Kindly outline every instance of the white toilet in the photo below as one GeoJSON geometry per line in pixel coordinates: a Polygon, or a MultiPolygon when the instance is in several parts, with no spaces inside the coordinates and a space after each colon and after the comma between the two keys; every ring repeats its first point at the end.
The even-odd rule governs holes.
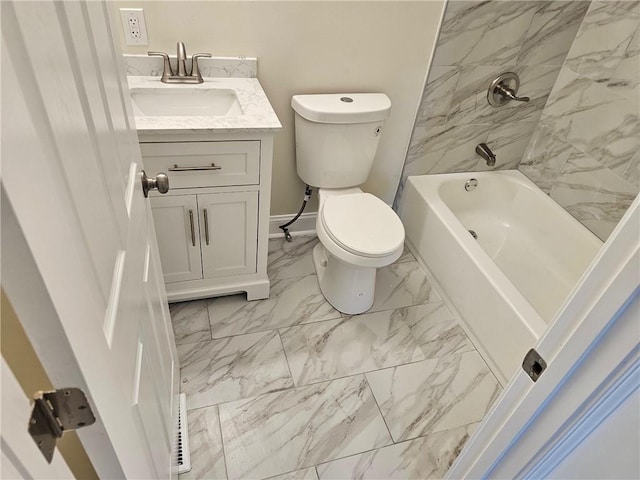
{"type": "Polygon", "coordinates": [[[357,186],[366,181],[377,149],[384,122],[390,112],[391,102],[384,93],[368,94],[325,94],[292,96],[292,107],[295,112],[296,158],[298,175],[304,182],[319,189],[319,209],[316,228],[320,242],[313,251],[313,260],[323,295],[337,310],[349,314],[358,314],[368,310],[374,303],[376,269],[393,263],[402,254],[405,234],[403,225],[394,211],[381,200],[371,194],[362,192],[357,186]]]}

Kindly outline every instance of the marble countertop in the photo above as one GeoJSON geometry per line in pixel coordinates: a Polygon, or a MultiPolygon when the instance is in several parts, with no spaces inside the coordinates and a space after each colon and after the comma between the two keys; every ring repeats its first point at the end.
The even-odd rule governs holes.
{"type": "Polygon", "coordinates": [[[139,134],[178,133],[220,133],[277,132],[283,128],[273,109],[264,91],[256,78],[230,78],[206,77],[203,84],[162,84],[159,76],[127,76],[129,89],[169,88],[176,89],[230,89],[235,91],[242,111],[241,115],[211,116],[143,116],[136,113],[135,118],[136,128],[139,134]]]}

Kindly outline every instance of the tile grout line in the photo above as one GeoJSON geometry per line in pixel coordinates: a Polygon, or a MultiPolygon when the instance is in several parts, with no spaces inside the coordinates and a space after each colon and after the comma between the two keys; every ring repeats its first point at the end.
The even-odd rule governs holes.
{"type": "MultiPolygon", "coordinates": [[[[462,428],[467,428],[472,425],[477,424],[479,425],[482,421],[473,422],[456,427],[427,433],[410,439],[404,439],[385,446],[374,448],[360,452],[347,455],[343,457],[338,457],[315,465],[316,471],[319,479],[320,477],[317,468],[320,466],[365,454],[378,451],[387,448],[398,446],[425,439],[436,434],[450,432],[450,431],[462,428]]],[[[468,435],[470,440],[472,435],[468,435]]]]}
{"type": "MultiPolygon", "coordinates": [[[[365,381],[378,410],[384,423],[388,433],[393,445],[397,443],[394,438],[387,423],[387,421],[384,415],[381,410],[380,406],[376,397],[369,383],[369,381],[366,375],[367,374],[363,374],[365,381]]],[[[382,448],[384,447],[380,447],[378,448],[382,448]]]]}
{"type": "Polygon", "coordinates": [[[225,475],[227,480],[229,479],[229,472],[227,464],[227,457],[225,448],[225,444],[222,432],[222,423],[220,413],[220,406],[216,405],[218,420],[219,429],[221,445],[222,445],[222,450],[223,460],[225,468],[225,475]]]}
{"type": "MultiPolygon", "coordinates": [[[[421,360],[410,361],[393,365],[362,371],[349,373],[344,375],[322,379],[304,384],[297,384],[293,377],[291,367],[281,334],[281,330],[285,330],[293,327],[284,327],[281,329],[274,329],[278,334],[287,365],[293,385],[292,387],[285,388],[270,392],[266,392],[258,394],[209,405],[204,405],[197,408],[204,408],[216,405],[218,406],[223,404],[257,397],[261,395],[289,390],[291,389],[305,387],[347,378],[390,369],[414,364],[431,360],[436,360],[445,356],[454,355],[459,355],[467,352],[452,352],[434,357],[426,357],[421,360]]],[[[247,334],[235,335],[238,336],[255,335],[259,333],[266,335],[274,330],[247,334]]],[[[214,339],[194,343],[205,343],[223,339],[214,339]]],[[[322,320],[323,322],[336,321],[341,319],[331,319],[329,320],[322,320]]],[[[477,350],[474,347],[469,351],[477,350]]],[[[410,307],[399,307],[402,308],[412,308],[410,307]]],[[[405,322],[405,325],[411,330],[405,322]]],[[[224,338],[233,338],[234,336],[224,338]]],[[[344,321],[349,319],[343,319],[344,321]]]]}
{"type": "MultiPolygon", "coordinates": [[[[336,381],[361,376],[365,378],[386,425],[386,421],[383,415],[371,388],[368,381],[367,374],[374,373],[420,363],[432,360],[438,360],[443,357],[438,357],[434,358],[429,358],[387,367],[366,371],[318,381],[302,385],[296,385],[294,380],[293,386],[246,397],[221,402],[209,405],[205,405],[192,409],[187,409],[187,411],[193,411],[205,408],[210,408],[214,406],[219,407],[233,402],[244,401],[257,398],[266,395],[284,392],[336,381]]],[[[446,355],[461,355],[472,352],[479,353],[475,348],[464,352],[454,352],[446,355]]],[[[497,379],[484,360],[480,354],[480,357],[484,364],[498,384],[497,379]]],[[[291,370],[289,365],[288,358],[285,351],[285,358],[291,375],[291,370]]],[[[408,439],[397,442],[407,441],[412,439],[408,439]]],[[[281,345],[282,340],[280,336],[281,345]]]]}
{"type": "MultiPolygon", "coordinates": [[[[323,383],[327,383],[359,376],[364,376],[368,373],[372,373],[397,367],[396,366],[392,366],[374,370],[351,374],[325,380],[317,381],[312,383],[301,385],[295,385],[295,381],[293,387],[289,387],[257,394],[237,399],[224,401],[222,402],[209,405],[205,405],[192,409],[188,409],[188,411],[198,410],[198,409],[224,405],[235,402],[253,399],[266,395],[285,392],[285,391],[299,389],[319,385],[323,383]]],[[[397,366],[404,366],[424,362],[425,360],[415,361],[397,366]]],[[[286,351],[285,353],[285,360],[286,358],[286,351]]],[[[288,366],[288,359],[287,364],[288,366]]]]}
{"type": "MultiPolygon", "coordinates": [[[[256,333],[278,329],[312,324],[323,321],[332,320],[349,317],[351,315],[345,315],[336,310],[337,316],[329,318],[322,318],[308,322],[289,325],[284,325],[269,329],[244,332],[237,333],[214,338],[210,315],[209,320],[210,331],[212,339],[226,338],[245,334],[256,333]]],[[[413,303],[413,301],[408,305],[399,306],[387,308],[382,308],[378,310],[370,310],[362,314],[370,314],[391,311],[401,308],[415,307],[423,305],[442,302],[442,298],[435,301],[431,301],[430,296],[423,302],[413,303]]],[[[415,258],[409,261],[400,262],[399,264],[415,263],[419,270],[424,274],[424,270],[415,258]]],[[[286,280],[290,280],[293,278],[302,278],[310,276],[318,277],[316,273],[309,274],[286,278],[286,280]]],[[[432,287],[434,286],[429,277],[425,274],[427,281],[432,287]]],[[[208,307],[210,304],[212,299],[208,299],[208,307]]]]}
{"type": "MultiPolygon", "coordinates": [[[[207,330],[198,330],[187,333],[182,337],[179,337],[176,331],[177,323],[182,325],[190,323],[196,315],[192,311],[187,315],[182,316],[181,321],[175,320],[171,312],[171,306],[174,305],[181,304],[181,310],[187,310],[191,308],[193,303],[206,300],[201,299],[197,300],[192,300],[174,303],[169,305],[169,314],[176,346],[181,345],[195,343],[212,339],[212,334],[210,326],[208,311],[207,312],[207,330]],[[206,331],[209,336],[209,339],[201,339],[194,341],[185,342],[184,340],[203,333],[206,331]]],[[[175,310],[178,307],[174,307],[175,310]]],[[[195,308],[196,312],[197,308],[195,308]]]]}
{"type": "MultiPolygon", "coordinates": [[[[374,452],[381,450],[385,448],[393,447],[405,443],[413,442],[413,441],[422,439],[432,434],[433,433],[428,434],[424,435],[410,439],[400,441],[396,443],[394,442],[390,444],[379,447],[373,448],[360,452],[354,453],[341,457],[334,458],[330,460],[325,461],[315,465],[317,474],[317,466],[323,465],[342,460],[374,452]]],[[[438,433],[440,432],[433,432],[438,433]]]]}
{"type": "Polygon", "coordinates": [[[276,330],[285,329],[307,325],[311,325],[317,323],[325,321],[338,320],[344,318],[341,316],[337,317],[323,319],[315,320],[311,322],[304,323],[300,323],[289,325],[284,325],[263,330],[258,330],[246,332],[238,333],[231,335],[224,335],[226,336],[212,338],[213,340],[217,340],[239,336],[260,333],[270,332],[276,330]]]}
{"type": "MultiPolygon", "coordinates": [[[[244,332],[212,338],[212,340],[217,340],[244,335],[269,332],[275,330],[282,330],[297,327],[302,327],[308,325],[312,325],[323,322],[354,318],[364,315],[394,311],[404,308],[412,308],[427,305],[432,305],[440,303],[445,303],[441,300],[435,301],[428,301],[421,303],[412,304],[379,310],[371,310],[355,315],[338,313],[340,316],[328,318],[323,318],[307,322],[281,326],[263,330],[259,330],[244,332]]],[[[199,342],[191,342],[195,344],[199,342]]]]}
{"type": "Polygon", "coordinates": [[[210,307],[211,303],[210,298],[207,298],[206,300],[207,318],[209,326],[209,333],[212,341],[213,339],[214,341],[213,334],[213,330],[211,322],[211,318],[210,307]]]}
{"type": "MultiPolygon", "coordinates": [[[[388,445],[383,446],[369,449],[364,451],[350,454],[342,457],[338,457],[315,465],[316,471],[318,466],[358,456],[377,451],[382,449],[391,447],[411,442],[425,438],[433,433],[431,433],[424,435],[410,439],[400,441],[396,443],[394,442],[388,445]]],[[[438,432],[432,432],[435,433],[440,433],[438,432]]],[[[448,431],[447,429],[443,431],[448,431]]]]}
{"type": "Polygon", "coordinates": [[[334,381],[359,376],[361,375],[364,376],[369,373],[374,373],[380,371],[386,370],[403,366],[416,364],[422,362],[426,361],[431,359],[425,359],[423,360],[418,360],[397,365],[386,367],[379,368],[372,370],[368,370],[360,372],[352,373],[332,378],[321,380],[316,381],[302,385],[296,385],[295,388],[300,388],[334,381]]]}
{"type": "MultiPolygon", "coordinates": [[[[370,373],[374,373],[410,365],[412,365],[431,360],[437,360],[443,357],[428,358],[380,368],[360,372],[352,373],[332,378],[325,379],[299,385],[295,383],[289,363],[288,357],[284,348],[280,332],[276,330],[280,339],[288,369],[290,373],[294,386],[248,396],[232,400],[225,401],[209,405],[205,405],[192,409],[188,409],[188,411],[197,410],[203,408],[209,408],[213,406],[219,406],[239,401],[244,401],[266,395],[283,392],[290,390],[298,389],[350,378],[358,376],[365,376],[370,373]]],[[[475,349],[464,352],[455,352],[446,355],[458,355],[476,350],[475,349]]]]}
{"type": "MultiPolygon", "coordinates": [[[[274,268],[274,263],[280,262],[282,259],[293,260],[294,263],[304,261],[306,256],[312,257],[312,252],[315,244],[307,251],[300,253],[297,248],[290,252],[286,252],[281,247],[268,253],[271,255],[279,251],[283,253],[275,259],[267,260],[268,266],[267,266],[270,279],[275,280],[294,278],[299,275],[291,275],[280,277],[276,271],[286,268],[289,265],[277,266],[274,268]],[[269,268],[272,268],[271,272],[269,272],[269,268]]],[[[318,239],[314,235],[313,240],[318,239]]],[[[311,242],[304,242],[305,245],[311,242]]]]}
{"type": "MultiPolygon", "coordinates": [[[[288,358],[281,335],[280,331],[278,328],[276,331],[282,347],[283,354],[285,358],[290,376],[292,380],[293,385],[294,386],[290,388],[295,388],[297,387],[296,382],[293,376],[290,364],[288,358]]],[[[290,390],[288,389],[284,389],[280,391],[286,390],[290,390]]]]}
{"type": "MultiPolygon", "coordinates": [[[[292,470],[283,472],[272,475],[268,477],[262,477],[258,480],[270,480],[276,477],[279,477],[284,475],[288,475],[296,472],[305,470],[313,468],[315,468],[315,465],[311,465],[307,466],[301,466],[300,468],[296,468],[292,470]]],[[[316,472],[317,474],[317,469],[316,472]]]]}
{"type": "MultiPolygon", "coordinates": [[[[315,469],[316,474],[319,479],[320,477],[317,467],[321,465],[367,453],[376,451],[384,448],[393,446],[398,444],[411,442],[430,435],[431,433],[410,439],[407,439],[395,442],[380,408],[367,379],[365,373],[338,378],[341,379],[358,376],[363,376],[374,401],[384,423],[392,443],[344,456],[339,456],[318,464],[305,466],[298,466],[291,471],[281,472],[275,475],[265,478],[267,480],[275,476],[275,477],[292,473],[297,471],[311,468],[315,469]]],[[[220,419],[220,406],[222,403],[217,405],[220,427],[221,438],[223,445],[223,452],[225,460],[225,469],[226,467],[226,453],[224,449],[224,441],[222,435],[222,423],[220,419]]],[[[256,397],[269,394],[274,392],[269,392],[269,393],[257,395],[256,397]]],[[[306,387],[307,385],[295,387],[292,389],[306,387]]],[[[334,380],[328,380],[330,381],[318,382],[319,383],[326,383],[334,380]]],[[[288,390],[293,390],[291,389],[284,389],[281,391],[288,390]]],[[[199,407],[202,408],[211,408],[209,407],[199,407]]],[[[226,404],[231,402],[222,402],[226,404]]],[[[228,469],[227,471],[227,479],[228,477],[228,469]]]]}

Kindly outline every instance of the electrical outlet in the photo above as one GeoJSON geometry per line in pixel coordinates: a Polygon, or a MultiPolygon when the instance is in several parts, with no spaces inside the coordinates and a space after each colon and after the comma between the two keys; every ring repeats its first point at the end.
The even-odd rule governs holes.
{"type": "Polygon", "coordinates": [[[148,42],[146,26],[143,9],[141,8],[121,8],[120,11],[123,29],[127,46],[128,45],[148,45],[148,42]]]}

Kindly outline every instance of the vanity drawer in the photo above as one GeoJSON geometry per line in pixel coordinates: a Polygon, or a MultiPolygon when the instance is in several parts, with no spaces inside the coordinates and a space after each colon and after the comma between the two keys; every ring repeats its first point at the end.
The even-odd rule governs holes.
{"type": "Polygon", "coordinates": [[[260,141],[221,141],[213,142],[140,143],[145,170],[149,177],[154,177],[162,171],[168,175],[171,189],[180,188],[217,186],[250,185],[259,184],[260,141]]]}

